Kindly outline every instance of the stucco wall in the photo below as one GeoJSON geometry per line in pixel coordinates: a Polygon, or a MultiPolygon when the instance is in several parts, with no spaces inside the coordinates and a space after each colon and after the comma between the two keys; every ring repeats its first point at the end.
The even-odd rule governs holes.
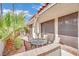
{"type": "Polygon", "coordinates": [[[78,13],[78,51],[79,49],[79,11],[78,13]]]}
{"type": "Polygon", "coordinates": [[[50,8],[45,12],[41,14],[38,20],[39,23],[41,23],[52,19],[66,15],[71,13],[79,11],[79,4],[77,3],[73,3],[75,4],[71,3],[72,4],[65,3],[66,4],[62,3],[63,4],[57,3],[59,4],[56,4],[50,8]]]}
{"type": "Polygon", "coordinates": [[[79,49],[79,11],[78,13],[78,51],[79,49]]]}

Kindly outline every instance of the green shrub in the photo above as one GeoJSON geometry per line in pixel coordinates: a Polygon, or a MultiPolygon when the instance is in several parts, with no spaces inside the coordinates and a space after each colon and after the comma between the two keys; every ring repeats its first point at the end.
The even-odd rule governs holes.
{"type": "Polygon", "coordinates": [[[2,35],[0,35],[0,39],[2,39],[2,35]]]}
{"type": "Polygon", "coordinates": [[[23,40],[19,37],[17,37],[14,42],[14,45],[16,49],[17,49],[21,48],[23,44],[23,40]]]}
{"type": "Polygon", "coordinates": [[[24,30],[27,34],[29,31],[28,27],[24,27],[24,30]]]}

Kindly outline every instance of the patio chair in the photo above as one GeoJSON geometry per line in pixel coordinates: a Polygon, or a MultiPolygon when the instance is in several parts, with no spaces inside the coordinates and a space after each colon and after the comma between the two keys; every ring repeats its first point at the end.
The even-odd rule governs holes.
{"type": "Polygon", "coordinates": [[[60,43],[60,38],[59,37],[55,39],[55,35],[53,34],[46,34],[48,35],[44,35],[44,40],[45,38],[47,40],[47,44],[56,43],[60,43]]]}
{"type": "Polygon", "coordinates": [[[55,39],[53,43],[60,43],[60,37],[59,37],[55,39]]]}
{"type": "Polygon", "coordinates": [[[48,38],[48,44],[53,43],[55,39],[55,38],[54,34],[48,34],[47,40],[48,38]]]}
{"type": "Polygon", "coordinates": [[[53,34],[46,34],[48,35],[44,35],[43,39],[46,39],[47,40],[47,44],[53,43],[54,42],[54,38],[55,39],[53,34]]]}

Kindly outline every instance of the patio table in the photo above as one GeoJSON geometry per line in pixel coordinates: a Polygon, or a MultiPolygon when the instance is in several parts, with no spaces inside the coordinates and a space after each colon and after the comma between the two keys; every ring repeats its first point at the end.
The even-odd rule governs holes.
{"type": "Polygon", "coordinates": [[[31,44],[36,46],[36,47],[45,45],[46,43],[47,45],[47,40],[37,39],[34,39],[30,40],[30,42],[31,44]]]}

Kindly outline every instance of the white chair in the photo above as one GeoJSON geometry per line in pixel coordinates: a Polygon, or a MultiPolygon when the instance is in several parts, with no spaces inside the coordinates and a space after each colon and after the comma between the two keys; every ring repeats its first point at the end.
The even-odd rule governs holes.
{"type": "Polygon", "coordinates": [[[53,43],[59,43],[60,42],[60,38],[59,37],[57,38],[56,39],[54,34],[47,34],[46,36],[45,34],[43,38],[47,40],[48,42],[48,44],[53,43]]]}
{"type": "Polygon", "coordinates": [[[59,37],[55,39],[54,42],[55,43],[59,43],[60,41],[60,37],[59,37]]]}
{"type": "Polygon", "coordinates": [[[48,44],[53,43],[54,39],[54,35],[52,34],[46,34],[48,35],[43,35],[43,39],[46,39],[48,42],[48,44]]]}

